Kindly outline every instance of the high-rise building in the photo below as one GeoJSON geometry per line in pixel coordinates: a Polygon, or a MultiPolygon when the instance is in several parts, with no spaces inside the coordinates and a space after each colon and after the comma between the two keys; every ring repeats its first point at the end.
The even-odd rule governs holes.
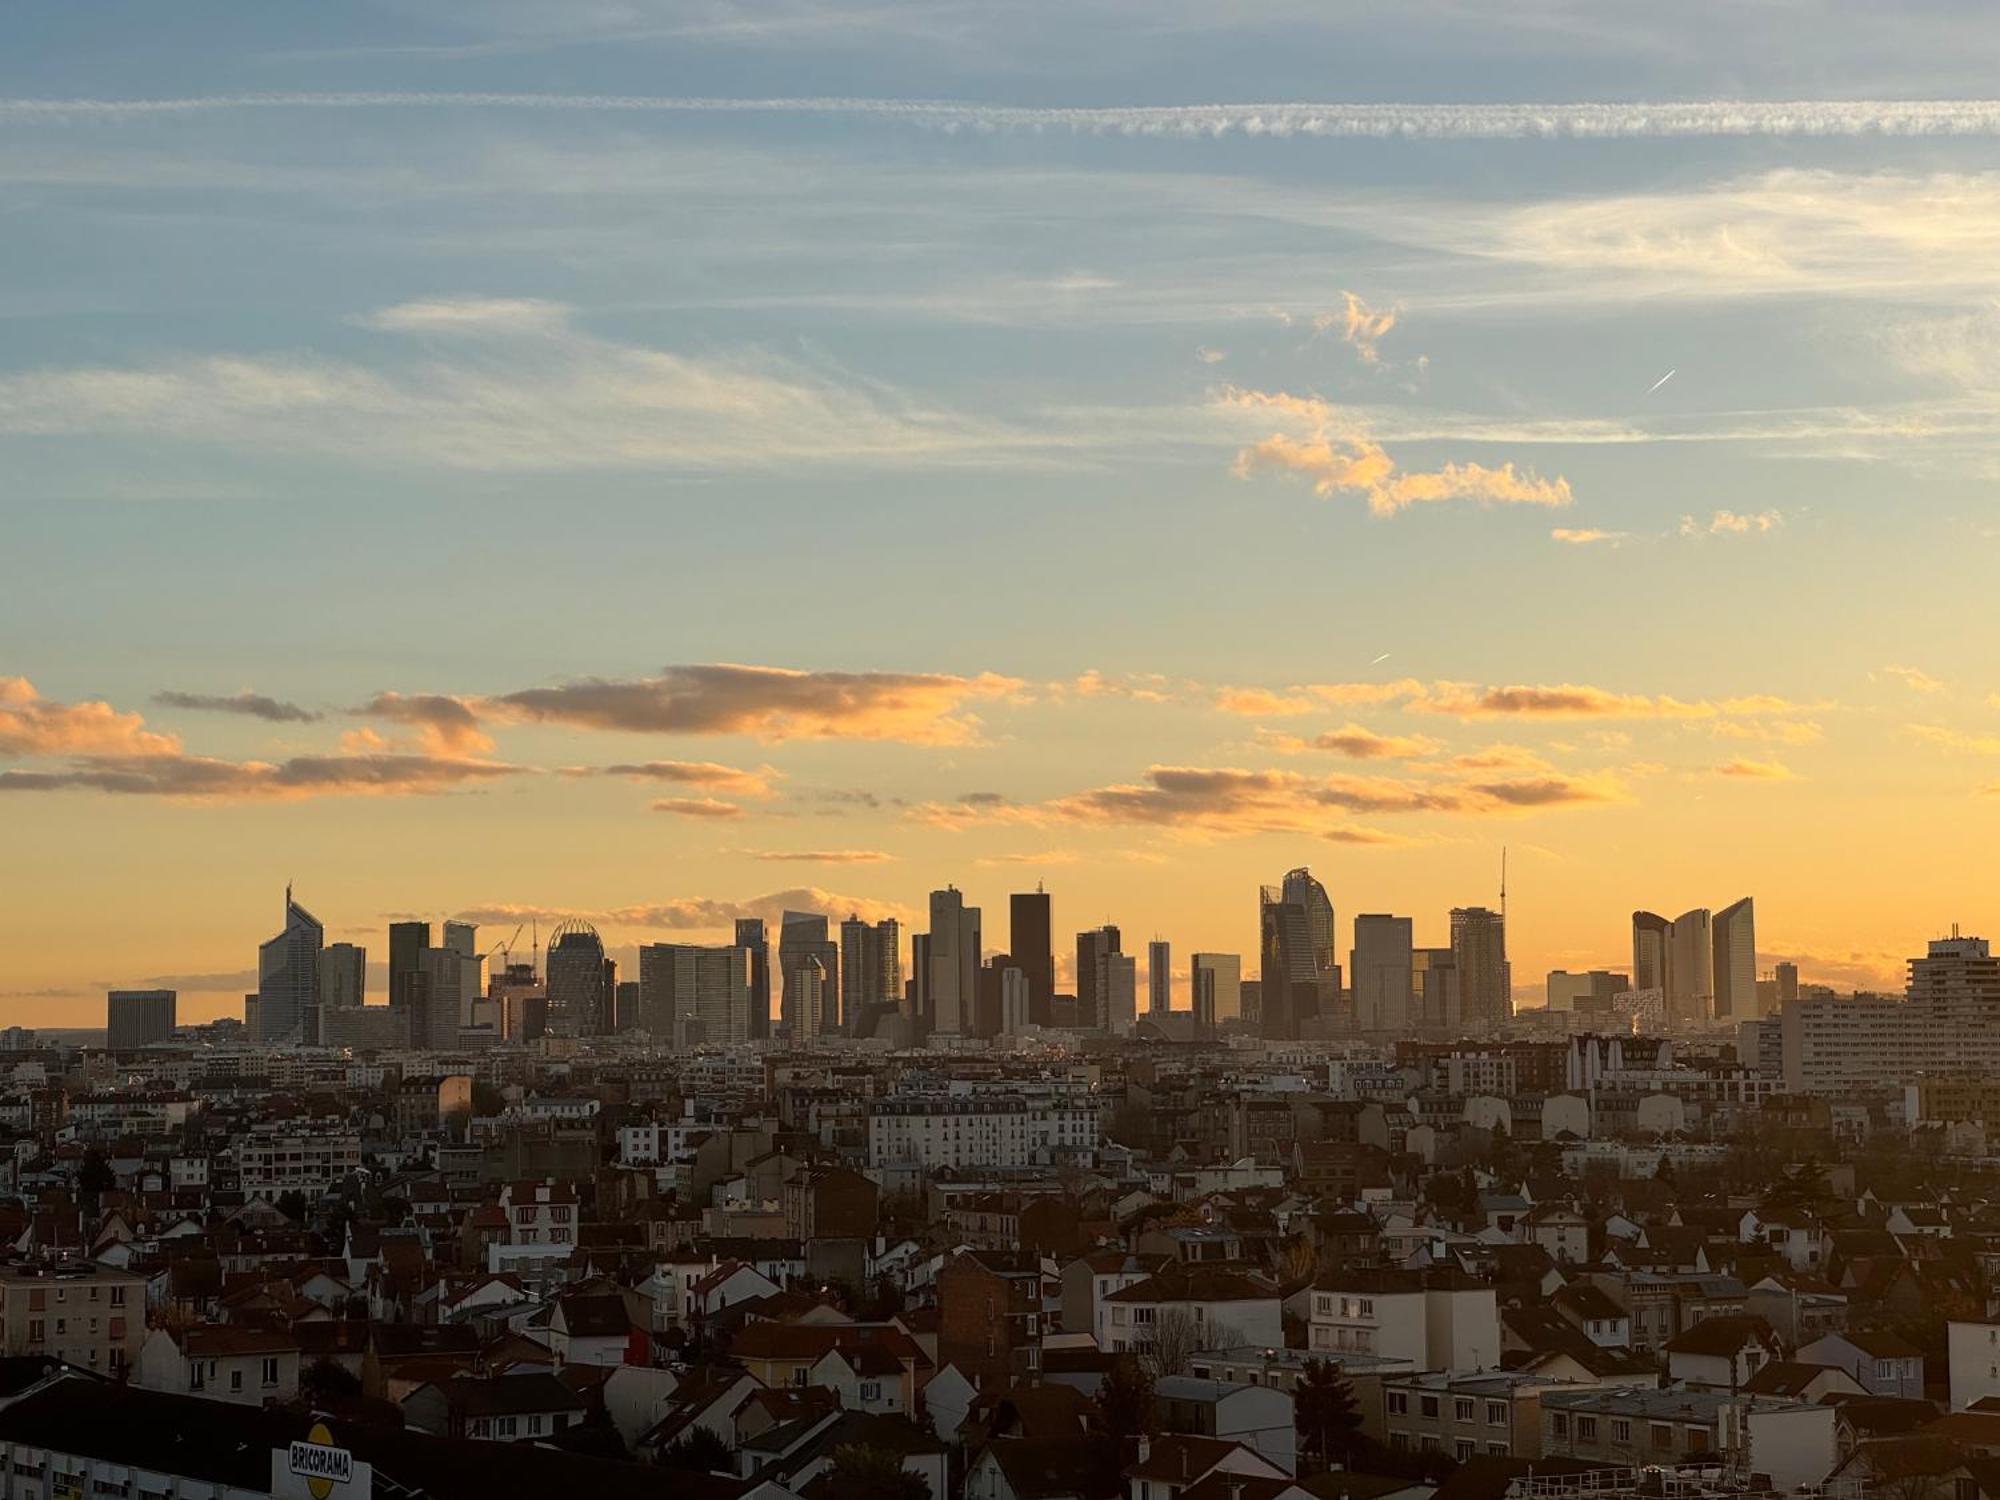
{"type": "Polygon", "coordinates": [[[322,949],[320,957],[320,1003],[323,1011],[358,1008],[366,1003],[366,949],[354,944],[343,942],[328,945],[322,949]]]}
{"type": "Polygon", "coordinates": [[[1303,1023],[1317,1016],[1320,985],[1318,962],[1309,913],[1301,902],[1284,898],[1281,888],[1264,885],[1260,892],[1260,1004],[1259,1035],[1271,1039],[1297,1039],[1303,1023]]]}
{"type": "Polygon", "coordinates": [[[1282,881],[1281,892],[1284,902],[1297,904],[1305,914],[1306,932],[1316,978],[1332,972],[1336,966],[1334,909],[1323,884],[1313,877],[1308,867],[1299,867],[1288,872],[1282,881]]]}
{"type": "Polygon", "coordinates": [[[288,1042],[318,1042],[319,957],[324,941],[324,926],[293,899],[290,886],[286,888],[285,929],[259,947],[258,1040],[266,1045],[288,1042]]]}
{"type": "Polygon", "coordinates": [[[1716,912],[1712,920],[1713,1015],[1718,1019],[1733,1022],[1759,1017],[1753,899],[1747,896],[1716,912]]]}
{"type": "Polygon", "coordinates": [[[1080,1029],[1100,1029],[1106,1025],[1105,999],[1098,988],[1104,970],[1103,955],[1122,951],[1122,935],[1118,926],[1107,924],[1100,927],[1079,932],[1076,939],[1076,1026],[1080,1029]]]}
{"type": "Polygon", "coordinates": [[[751,951],[745,947],[680,944],[646,944],[639,949],[639,1022],[654,1039],[685,1047],[697,1034],[700,1042],[728,1046],[750,1040],[750,1021],[754,1003],[751,951]]]}
{"type": "Polygon", "coordinates": [[[1027,973],[1010,962],[999,971],[1000,1007],[1000,1034],[1011,1036],[1023,1033],[1031,1023],[1031,987],[1027,973]]]}
{"type": "Polygon", "coordinates": [[[600,937],[590,923],[572,918],[556,927],[546,951],[545,970],[549,1027],[560,1035],[579,1037],[605,1034],[615,1026],[615,968],[606,955],[600,937]]]}
{"type": "Polygon", "coordinates": [[[1459,966],[1457,951],[1452,948],[1413,948],[1412,953],[1412,1029],[1430,1036],[1454,1038],[1470,1028],[1463,996],[1464,975],[1459,966]]]}
{"type": "Polygon", "coordinates": [[[1208,1034],[1223,1024],[1240,1020],[1243,1013],[1241,958],[1236,954],[1197,952],[1190,956],[1193,1021],[1198,1032],[1208,1034]]]}
{"type": "Polygon", "coordinates": [[[931,1014],[930,990],[931,972],[931,941],[928,933],[913,933],[911,943],[911,973],[905,990],[904,1005],[905,1019],[914,1027],[927,1027],[931,1014]]]}
{"type": "Polygon", "coordinates": [[[136,1050],[171,1037],[176,1025],[177,991],[170,989],[110,990],[107,996],[107,1049],[113,1053],[136,1050]]]}
{"type": "Polygon", "coordinates": [[[1563,970],[1551,970],[1546,977],[1546,1006],[1552,1012],[1609,1013],[1612,1009],[1613,996],[1635,988],[1628,974],[1596,969],[1581,974],[1563,970]]]}
{"type": "Polygon", "coordinates": [[[1102,1011],[1101,1028],[1112,1035],[1123,1036],[1131,1032],[1136,1021],[1136,958],[1114,950],[1097,954],[1097,978],[1096,991],[1102,1011]]]}
{"type": "Polygon", "coordinates": [[[1503,1025],[1512,1018],[1511,969],[1507,956],[1504,918],[1501,913],[1480,906],[1453,909],[1450,914],[1450,940],[1456,969],[1460,1004],[1459,1026],[1475,1032],[1491,1031],[1503,1025]]]}
{"type": "Polygon", "coordinates": [[[1675,918],[1669,930],[1666,974],[1665,1015],[1668,1026],[1705,1023],[1714,1013],[1715,994],[1713,926],[1709,909],[1695,908],[1675,918]]]}
{"type": "Polygon", "coordinates": [[[1172,973],[1170,945],[1167,941],[1155,939],[1148,944],[1148,1012],[1161,1017],[1171,1010],[1170,994],[1172,973]]]}
{"type": "Polygon", "coordinates": [[[1779,962],[1774,966],[1773,976],[1776,986],[1776,998],[1780,1005],[1797,1000],[1800,992],[1798,966],[1791,962],[1779,962]]]}
{"type": "Polygon", "coordinates": [[[861,1035],[860,1027],[874,1024],[869,1014],[883,1006],[899,1007],[902,995],[900,924],[890,917],[871,924],[854,914],[841,924],[839,950],[839,986],[844,1012],[844,1027],[852,1034],[861,1035]]]}
{"type": "Polygon", "coordinates": [[[1649,911],[1635,911],[1632,916],[1632,956],[1631,987],[1635,990],[1665,990],[1668,942],[1672,924],[1669,920],[1649,911]]]}
{"type": "Polygon", "coordinates": [[[768,941],[764,919],[753,918],[737,918],[735,925],[735,945],[750,951],[752,995],[750,1025],[753,1040],[769,1037],[771,992],[768,941]]]}
{"type": "Polygon", "coordinates": [[[1948,1054],[1955,1069],[1971,1073],[1991,1069],[1990,1055],[2000,1052],[2000,961],[1992,956],[1987,939],[1961,936],[1955,928],[1949,937],[1929,941],[1926,956],[1909,960],[1906,996],[1916,1013],[1911,1020],[1940,1040],[1939,1051],[1948,1054]]]}
{"type": "Polygon", "coordinates": [[[950,1036],[970,1033],[981,965],[981,909],[964,905],[962,894],[953,886],[930,893],[929,970],[930,1029],[933,1035],[950,1036]]]}
{"type": "Polygon", "coordinates": [[[1030,1020],[1037,1025],[1048,1026],[1053,1002],[1055,973],[1052,943],[1052,905],[1048,893],[1038,884],[1036,891],[1011,894],[1009,900],[1009,938],[1010,956],[1023,974],[1027,983],[1030,1020]]]}
{"type": "Polygon", "coordinates": [[[828,918],[822,914],[786,910],[782,915],[779,944],[782,1018],[791,1039],[796,1042],[839,1029],[841,1012],[839,990],[839,946],[829,937],[828,918]],[[809,968],[815,976],[813,993],[809,996],[806,987],[809,968]]]}
{"type": "Polygon", "coordinates": [[[1349,970],[1353,989],[1356,1025],[1364,1032],[1404,1035],[1412,1029],[1414,977],[1413,927],[1411,918],[1382,914],[1362,914],[1354,918],[1354,941],[1349,970]]]}
{"type": "Polygon", "coordinates": [[[431,943],[431,925],[426,921],[400,921],[391,923],[388,932],[389,971],[388,976],[388,999],[391,1007],[400,1010],[411,1004],[410,985],[420,966],[420,955],[431,943]]]}
{"type": "Polygon", "coordinates": [[[532,1042],[546,1034],[548,1006],[546,988],[532,963],[507,963],[501,971],[489,976],[488,995],[498,1008],[500,1037],[517,1045],[532,1042]]]}

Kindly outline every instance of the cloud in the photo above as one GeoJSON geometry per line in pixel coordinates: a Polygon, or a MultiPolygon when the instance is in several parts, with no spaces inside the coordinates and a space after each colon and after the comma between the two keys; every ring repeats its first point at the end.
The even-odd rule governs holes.
{"type": "Polygon", "coordinates": [[[117,711],[104,701],[63,703],[41,697],[28,678],[0,676],[0,755],[15,756],[57,755],[100,755],[124,757],[173,756],[181,747],[178,737],[146,730],[141,714],[117,711]]]}
{"type": "Polygon", "coordinates": [[[1074,865],[1081,857],[1073,850],[1055,848],[1036,851],[988,855],[974,859],[973,864],[982,867],[1002,867],[1019,866],[1052,867],[1074,865]]]}
{"type": "Polygon", "coordinates": [[[1412,505],[1460,500],[1483,504],[1525,504],[1555,508],[1569,505],[1573,498],[1566,478],[1545,479],[1507,463],[1496,468],[1474,463],[1448,463],[1434,471],[1399,471],[1395,461],[1351,419],[1316,398],[1230,388],[1221,395],[1220,405],[1241,409],[1271,409],[1310,427],[1304,438],[1279,431],[1239,449],[1232,471],[1241,479],[1269,470],[1296,474],[1311,481],[1315,494],[1326,498],[1345,491],[1365,496],[1371,513],[1388,517],[1412,505]]]}
{"type": "Polygon", "coordinates": [[[1626,533],[1593,528],[1568,528],[1558,527],[1551,530],[1551,538],[1560,543],[1575,546],[1584,546],[1602,544],[1615,547],[1627,537],[1626,533]]]}
{"type": "Polygon", "coordinates": [[[1218,690],[1215,702],[1218,709],[1225,712],[1247,716],[1274,716],[1297,715],[1313,712],[1318,706],[1313,699],[1299,694],[1285,695],[1254,687],[1225,687],[1218,690]]]}
{"type": "Polygon", "coordinates": [[[361,320],[385,333],[436,335],[411,358],[397,347],[368,351],[371,363],[301,355],[208,354],[169,358],[146,365],[42,368],[0,376],[0,433],[53,437],[117,435],[497,474],[573,470],[817,472],[832,467],[983,465],[1053,453],[1078,441],[1049,427],[1015,428],[945,410],[851,373],[753,352],[698,356],[593,337],[569,325],[557,306],[504,299],[449,299],[384,309],[361,320]]]}
{"type": "Polygon", "coordinates": [[[159,706],[197,711],[218,712],[248,716],[274,723],[314,723],[323,717],[319,712],[306,709],[296,704],[246,690],[232,695],[211,695],[174,691],[164,691],[154,694],[152,701],[159,706]]]}
{"type": "Polygon", "coordinates": [[[1806,706],[1770,695],[1750,695],[1717,701],[1676,699],[1671,696],[1621,693],[1592,686],[1566,683],[1480,687],[1474,685],[1439,682],[1406,703],[1409,711],[1472,719],[1509,716],[1562,718],[1707,719],[1723,715],[1778,714],[1802,711],[1806,706]]]}
{"type": "Polygon", "coordinates": [[[784,863],[865,864],[892,862],[896,856],[882,851],[860,849],[797,850],[780,850],[743,851],[751,858],[759,861],[784,863]]]}
{"type": "Polygon", "coordinates": [[[1235,134],[1251,139],[1427,140],[1574,140],[1725,137],[2000,137],[2000,101],[1980,99],[1894,100],[1705,100],[1646,103],[1259,103],[1086,107],[1044,107],[837,97],[743,98],[554,93],[322,91],[141,98],[0,98],[0,117],[52,121],[229,112],[394,110],[705,114],[864,118],[948,132],[1061,132],[1112,137],[1208,139],[1235,134]]]}
{"type": "Polygon", "coordinates": [[[1260,739],[1271,747],[1287,753],[1315,750],[1328,751],[1356,759],[1415,759],[1431,753],[1438,748],[1436,741],[1420,736],[1384,736],[1351,722],[1337,729],[1306,737],[1266,732],[1260,739]]]}
{"type": "Polygon", "coordinates": [[[1941,691],[1946,685],[1943,681],[1916,667],[1905,665],[1886,665],[1878,669],[1881,673],[1902,682],[1913,691],[1929,694],[1941,691]]]}
{"type": "Polygon", "coordinates": [[[1757,761],[1738,757],[1716,767],[1716,774],[1727,777],[1771,781],[1795,780],[1795,773],[1779,762],[1757,761]]]}
{"type": "Polygon", "coordinates": [[[653,801],[649,806],[651,811],[685,817],[722,820],[741,818],[744,809],[737,805],[713,798],[664,798],[653,801]]]}
{"type": "Polygon", "coordinates": [[[701,787],[734,795],[767,798],[776,794],[771,780],[779,774],[769,767],[751,771],[711,762],[656,760],[640,763],[618,764],[592,768],[578,768],[577,774],[609,776],[701,787]]]}
{"type": "Polygon", "coordinates": [[[1679,528],[1680,534],[1685,537],[1758,534],[1767,534],[1780,528],[1783,523],[1782,514],[1773,508],[1754,513],[1739,513],[1724,509],[1714,511],[1705,524],[1692,515],[1682,517],[1679,528]]]}
{"type": "Polygon", "coordinates": [[[1372,365],[1379,362],[1379,342],[1395,327],[1400,309],[1394,307],[1379,311],[1372,310],[1352,291],[1342,291],[1344,306],[1340,313],[1325,313],[1314,317],[1313,324],[1316,333],[1338,328],[1345,343],[1352,347],[1361,362],[1372,365]]]}
{"type": "Polygon", "coordinates": [[[1497,743],[1479,749],[1458,754],[1451,758],[1449,764],[1454,769],[1462,771],[1507,770],[1528,771],[1544,771],[1554,769],[1544,756],[1527,747],[1503,743],[1497,743]]]}
{"type": "Polygon", "coordinates": [[[1070,682],[1051,684],[1051,689],[1059,696],[1072,693],[1080,697],[1120,697],[1142,702],[1164,703],[1173,701],[1175,696],[1169,680],[1161,674],[1126,674],[1113,678],[1092,667],[1070,682]]]}
{"type": "Polygon", "coordinates": [[[432,794],[526,773],[525,767],[480,760],[385,753],[298,756],[279,763],[233,761],[175,754],[143,756],[94,756],[76,760],[66,769],[51,771],[12,770],[0,774],[0,792],[38,792],[92,790],[113,794],[211,801],[300,800],[322,796],[390,796],[432,794]]]}
{"type": "Polygon", "coordinates": [[[1906,726],[1906,732],[1912,736],[1949,751],[1985,756],[2000,755],[2000,735],[1969,733],[1943,726],[1928,724],[1914,724],[1906,726]]]}
{"type": "Polygon", "coordinates": [[[1743,721],[1719,720],[1709,725],[1709,732],[1718,737],[1793,745],[1813,744],[1823,738],[1822,725],[1810,720],[1743,721]]]}
{"type": "Polygon", "coordinates": [[[821,672],[726,664],[669,666],[658,677],[622,680],[590,678],[502,695],[483,704],[486,711],[522,721],[561,723],[583,728],[665,734],[741,734],[771,743],[791,739],[845,739],[891,741],[927,745],[968,745],[980,741],[978,718],[966,711],[971,702],[1013,696],[1023,687],[1019,680],[986,673],[971,677],[932,673],[821,672]]]}
{"type": "Polygon", "coordinates": [[[826,913],[837,917],[852,914],[872,923],[888,917],[907,922],[919,915],[906,906],[878,899],[841,894],[811,886],[789,888],[741,900],[694,897],[586,911],[520,904],[494,904],[470,907],[456,914],[458,920],[496,925],[532,920],[554,921],[577,916],[603,927],[647,931],[729,931],[738,919],[761,918],[773,929],[769,935],[775,945],[776,928],[786,910],[826,913]]]}
{"type": "Polygon", "coordinates": [[[427,746],[443,754],[492,749],[492,740],[481,727],[477,713],[469,700],[442,694],[406,695],[385,691],[352,711],[355,715],[378,718],[412,727],[427,746]]]}
{"type": "Polygon", "coordinates": [[[255,969],[161,974],[145,977],[137,987],[162,988],[188,992],[221,992],[244,993],[257,989],[260,977],[255,969]]]}
{"type": "Polygon", "coordinates": [[[1226,351],[1202,345],[1195,350],[1197,360],[1204,364],[1213,365],[1224,361],[1228,357],[1226,351]]]}

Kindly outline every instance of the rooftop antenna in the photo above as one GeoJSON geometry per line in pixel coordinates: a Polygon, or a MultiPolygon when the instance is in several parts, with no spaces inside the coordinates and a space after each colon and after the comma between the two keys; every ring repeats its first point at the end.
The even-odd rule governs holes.
{"type": "Polygon", "coordinates": [[[1500,887],[1499,891],[1500,911],[1504,924],[1506,916],[1507,899],[1506,882],[1507,860],[1507,849],[1503,843],[1500,876],[1500,887]]]}
{"type": "Polygon", "coordinates": [[[538,928],[538,916],[532,919],[533,924],[531,932],[531,963],[533,970],[533,977],[539,977],[539,951],[538,928]]]}

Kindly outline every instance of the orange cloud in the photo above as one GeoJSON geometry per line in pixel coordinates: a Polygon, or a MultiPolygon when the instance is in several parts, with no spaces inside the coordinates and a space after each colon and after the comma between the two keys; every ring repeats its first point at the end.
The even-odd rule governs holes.
{"type": "Polygon", "coordinates": [[[1287,754],[1314,750],[1326,751],[1357,759],[1415,759],[1431,753],[1438,748],[1437,742],[1422,736],[1385,736],[1351,722],[1336,729],[1310,737],[1268,732],[1260,737],[1264,743],[1287,754]]]}
{"type": "Polygon", "coordinates": [[[734,819],[743,816],[743,809],[737,805],[713,798],[667,798],[655,800],[650,805],[652,811],[679,816],[709,819],[734,819]]]}
{"type": "Polygon", "coordinates": [[[23,677],[0,677],[0,756],[69,755],[137,757],[174,755],[182,744],[176,736],[146,730],[141,714],[118,711],[103,701],[93,700],[70,704],[42,698],[29,680],[23,677]]]}
{"type": "Polygon", "coordinates": [[[618,764],[592,768],[577,768],[572,774],[609,776],[701,787],[734,795],[768,798],[776,794],[771,780],[779,774],[768,767],[751,771],[716,763],[672,760],[657,760],[639,763],[618,764]]]}
{"type": "Polygon", "coordinates": [[[441,694],[404,695],[396,692],[384,692],[352,711],[358,715],[409,725],[425,745],[437,753],[450,754],[490,750],[494,742],[482,729],[474,707],[467,699],[441,694]]]}
{"type": "Polygon", "coordinates": [[[1745,758],[1736,758],[1716,767],[1716,773],[1721,776],[1754,780],[1779,781],[1795,779],[1794,773],[1781,763],[1750,760],[1745,758]]]}
{"type": "Polygon", "coordinates": [[[860,849],[797,850],[778,850],[741,851],[753,859],[764,862],[840,864],[868,864],[892,862],[896,856],[883,851],[860,849]]]}
{"type": "Polygon", "coordinates": [[[76,790],[203,801],[300,800],[323,796],[388,796],[430,794],[524,773],[530,768],[487,761],[389,753],[299,756],[280,763],[239,762],[180,754],[83,758],[61,771],[10,771],[0,774],[0,792],[39,792],[76,790]]]}

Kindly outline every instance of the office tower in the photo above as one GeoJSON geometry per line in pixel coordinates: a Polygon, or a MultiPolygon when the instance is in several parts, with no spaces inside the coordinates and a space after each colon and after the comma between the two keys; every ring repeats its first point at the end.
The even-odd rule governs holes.
{"type": "Polygon", "coordinates": [[[1000,970],[1000,1034],[1012,1036],[1022,1034],[1032,1022],[1032,986],[1028,975],[1020,968],[1011,963],[1000,970]]]}
{"type": "Polygon", "coordinates": [[[475,1003],[484,996],[483,959],[476,948],[476,925],[448,920],[443,927],[439,946],[424,950],[419,957],[419,980],[416,986],[417,1002],[410,1007],[409,1033],[412,1047],[451,1051],[460,1044],[460,1033],[473,1023],[475,1003]]]}
{"type": "Polygon", "coordinates": [[[1600,969],[1578,974],[1564,970],[1551,970],[1546,977],[1546,1006],[1552,1012],[1607,1013],[1612,1009],[1612,996],[1634,989],[1630,975],[1600,969]]]}
{"type": "Polygon", "coordinates": [[[113,1053],[135,1050],[171,1037],[176,1025],[177,992],[170,989],[110,990],[107,996],[107,1049],[113,1053]]]}
{"type": "Polygon", "coordinates": [[[884,918],[875,923],[874,934],[877,951],[876,965],[880,982],[873,996],[876,1003],[896,1007],[900,1006],[903,994],[903,977],[901,947],[901,923],[895,918],[884,918]]]}
{"type": "Polygon", "coordinates": [[[697,1031],[702,1042],[727,1046],[750,1040],[750,1019],[754,1008],[752,951],[736,945],[648,944],[639,948],[638,1021],[654,1040],[683,1045],[697,1031]],[[685,1024],[691,1020],[697,1024],[691,1029],[685,1024]]]}
{"type": "Polygon", "coordinates": [[[1412,953],[1412,1017],[1414,1029],[1431,1036],[1456,1037],[1468,1027],[1467,1010],[1463,998],[1463,977],[1456,948],[1415,948],[1412,953]]]}
{"type": "Polygon", "coordinates": [[[1634,990],[1665,990],[1668,940],[1672,925],[1670,921],[1649,911],[1634,911],[1632,918],[1632,960],[1631,983],[1634,990]]]}
{"type": "Polygon", "coordinates": [[[1099,981],[1103,970],[1102,959],[1105,954],[1121,952],[1122,936],[1116,925],[1107,925],[1079,932],[1076,938],[1076,1027],[1080,1029],[1101,1029],[1106,1023],[1104,1001],[1099,989],[1099,981]]]}
{"type": "Polygon", "coordinates": [[[1170,1009],[1171,963],[1170,944],[1162,939],[1149,942],[1148,955],[1149,964],[1148,1009],[1150,1014],[1163,1017],[1170,1009]]]}
{"type": "Polygon", "coordinates": [[[770,1014],[771,992],[768,945],[765,921],[760,918],[738,918],[735,923],[735,945],[750,951],[752,993],[750,1025],[752,1039],[767,1038],[770,1032],[770,1014]]]}
{"type": "Polygon", "coordinates": [[[545,970],[549,1027],[558,1034],[573,1037],[600,1035],[610,1030],[614,1020],[614,994],[602,941],[592,925],[579,919],[568,919],[556,928],[546,951],[545,970]]]}
{"type": "Polygon", "coordinates": [[[366,949],[353,944],[343,942],[325,946],[320,955],[320,1002],[322,1011],[357,1008],[366,1003],[366,949]]]}
{"type": "Polygon", "coordinates": [[[1264,885],[1259,894],[1261,1012],[1258,1033],[1268,1039],[1298,1039],[1302,1022],[1317,1016],[1321,973],[1308,910],[1300,901],[1285,899],[1280,888],[1264,885]]]}
{"type": "Polygon", "coordinates": [[[640,981],[635,980],[617,981],[614,988],[613,1012],[615,1032],[622,1033],[638,1029],[642,1023],[642,993],[640,981]]]}
{"type": "Polygon", "coordinates": [[[489,978],[488,995],[498,1006],[500,1036],[506,1041],[517,1044],[533,1043],[546,1033],[548,1008],[546,988],[532,963],[510,963],[489,978]]]}
{"type": "Polygon", "coordinates": [[[949,1036],[969,1032],[981,964],[981,909],[964,905],[961,893],[953,886],[930,893],[929,997],[931,1009],[930,1024],[932,1035],[949,1036]]]}
{"type": "Polygon", "coordinates": [[[839,986],[843,1010],[843,1029],[854,1035],[863,1035],[863,1027],[872,1032],[881,1007],[899,1008],[902,997],[900,923],[889,917],[871,925],[855,914],[841,924],[839,948],[839,986]]]}
{"type": "Polygon", "coordinates": [[[324,926],[292,898],[291,886],[287,887],[284,931],[259,946],[258,1040],[265,1045],[288,1042],[316,1043],[320,952],[324,941],[324,926]]]}
{"type": "Polygon", "coordinates": [[[1982,1028],[2000,1028],[2000,960],[1993,959],[1987,939],[1961,936],[1955,927],[1950,937],[1929,941],[1926,956],[1909,960],[1906,997],[1934,1027],[1939,1036],[1967,1035],[1982,1028]]]}
{"type": "Polygon", "coordinates": [[[1102,1011],[1100,1023],[1103,1030],[1115,1036],[1129,1035],[1136,1021],[1136,957],[1113,950],[1099,951],[1096,992],[1102,1011]]]}
{"type": "Polygon", "coordinates": [[[840,1021],[839,947],[830,937],[826,915],[786,910],[781,918],[779,946],[782,1021],[792,1042],[803,1042],[825,1030],[838,1030],[840,1021]],[[808,1006],[804,979],[809,965],[816,965],[816,987],[808,1006]]]}
{"type": "Polygon", "coordinates": [[[1413,919],[1384,914],[1366,914],[1355,917],[1350,977],[1353,986],[1356,1024],[1362,1031],[1400,1035],[1408,1033],[1412,1017],[1413,989],[1413,919]]]}
{"type": "Polygon", "coordinates": [[[1219,1026],[1242,1019],[1243,1004],[1240,956],[1235,954],[1197,952],[1191,955],[1191,983],[1194,1023],[1198,1033],[1211,1033],[1219,1026]]]}
{"type": "Polygon", "coordinates": [[[1694,908],[1673,920],[1668,935],[1664,1013],[1669,1026],[1707,1021],[1713,1013],[1715,987],[1713,966],[1714,944],[1711,914],[1707,909],[1694,908]]]}
{"type": "Polygon", "coordinates": [[[1453,909],[1450,914],[1450,939],[1456,967],[1461,1011],[1459,1024],[1474,1032],[1490,1031],[1503,1025],[1512,1017],[1511,971],[1506,952],[1504,915],[1481,906],[1453,909]]]}
{"type": "Polygon", "coordinates": [[[1054,964],[1052,942],[1052,910],[1050,897],[1039,883],[1035,892],[1015,893],[1009,897],[1009,932],[1010,954],[1025,976],[1029,989],[1029,1009],[1033,1024],[1048,1026],[1054,993],[1054,964]]]}
{"type": "Polygon", "coordinates": [[[1330,973],[1336,966],[1334,910],[1324,886],[1304,866],[1290,871],[1284,877],[1281,889],[1282,900],[1299,906],[1305,914],[1306,932],[1316,978],[1330,973]]]}
{"type": "Polygon", "coordinates": [[[987,1040],[1005,1032],[1005,1001],[1010,975],[1025,984],[1025,975],[1010,954],[988,954],[978,976],[978,985],[969,1034],[987,1040]]]}
{"type": "Polygon", "coordinates": [[[1780,962],[1774,966],[1772,973],[1776,991],[1775,995],[1776,1003],[1781,1006],[1798,1000],[1800,993],[1798,965],[1790,962],[1780,962]]]}
{"type": "Polygon", "coordinates": [[[1757,995],[1757,976],[1753,900],[1747,896],[1715,913],[1712,922],[1713,1015],[1719,1020],[1738,1021],[1757,1018],[1761,1013],[1757,995]]]}
{"type": "Polygon", "coordinates": [[[431,945],[431,926],[426,921],[401,921],[392,923],[389,928],[389,947],[388,1001],[391,1007],[400,1010],[410,1005],[409,987],[413,976],[418,972],[421,952],[431,945]]]}
{"type": "Polygon", "coordinates": [[[904,1003],[905,1017],[916,1027],[928,1029],[931,1014],[930,991],[930,937],[928,933],[913,933],[911,944],[911,973],[906,989],[904,1003]]]}

